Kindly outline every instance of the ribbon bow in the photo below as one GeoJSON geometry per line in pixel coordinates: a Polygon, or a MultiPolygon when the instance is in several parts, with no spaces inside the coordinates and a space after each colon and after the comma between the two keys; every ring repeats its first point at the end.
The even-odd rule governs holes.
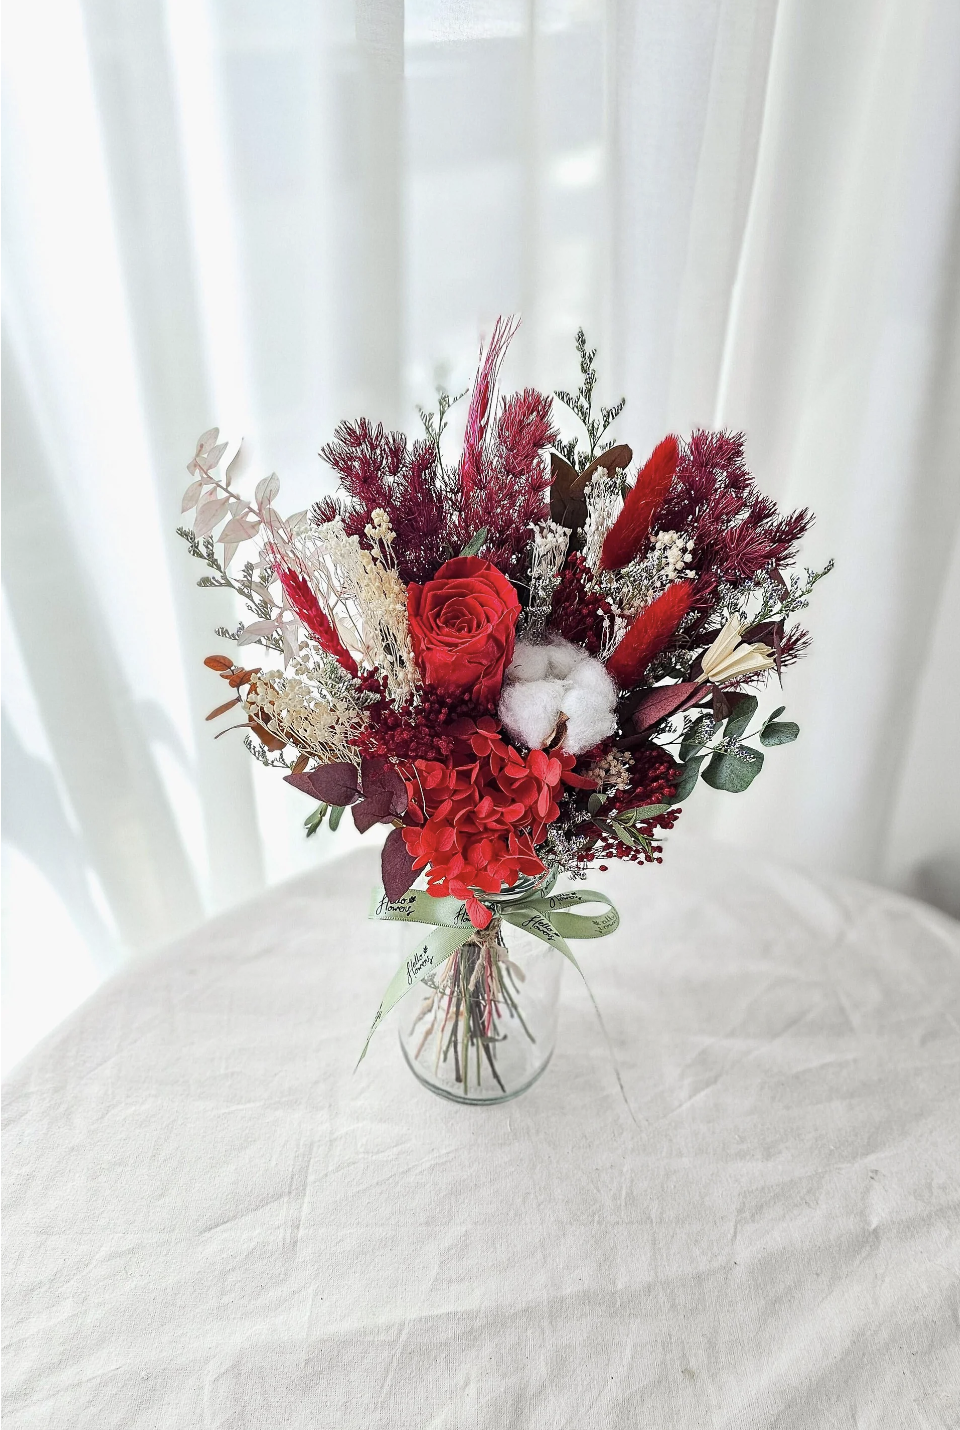
{"type": "MultiPolygon", "coordinates": [[[[413,890],[391,902],[381,886],[373,891],[369,918],[432,925],[434,930],[412,949],[391,980],[375,1016],[358,1063],[363,1060],[372,1037],[382,1018],[420,981],[464,945],[482,936],[470,920],[465,903],[453,897],[437,898],[422,890],[413,890]]],[[[607,895],[591,890],[571,891],[555,895],[535,890],[519,899],[506,901],[485,897],[481,900],[493,915],[559,950],[584,976],[565,939],[591,939],[607,936],[617,929],[621,918],[607,895]],[[565,911],[588,903],[605,905],[608,912],[586,916],[565,911]]]]}

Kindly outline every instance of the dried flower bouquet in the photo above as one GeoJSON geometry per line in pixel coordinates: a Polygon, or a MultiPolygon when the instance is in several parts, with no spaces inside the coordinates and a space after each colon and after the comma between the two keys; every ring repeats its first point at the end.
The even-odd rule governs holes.
{"type": "Polygon", "coordinates": [[[743,435],[697,430],[685,442],[671,434],[636,468],[631,449],[608,435],[624,404],[595,410],[595,354],[578,333],[582,386],[553,396],[581,424],[581,436],[561,440],[553,398],[532,389],[498,397],[497,374],[516,325],[500,320],[483,355],[469,402],[462,453],[449,461],[443,440],[453,399],[441,391],[437,413],[421,413],[425,435],[416,441],[363,420],[341,424],[321,455],[339,476],[339,492],[286,519],[277,510],[278,478],[263,479],[250,502],[238,494],[216,429],[199,438],[182,507],[194,521],[180,533],[211,572],[199,584],[236,590],[254,619],[220,636],[273,653],[272,668],[248,667],[223,654],[206,660],[236,694],[207,718],[241,712],[249,751],[317,802],[305,828],[336,827],[348,805],[358,830],[388,825],[375,916],[433,925],[420,950],[399,969],[373,1024],[415,983],[427,982],[419,1046],[454,1062],[458,1081],[496,1079],[504,1017],[523,1019],[517,974],[502,942],[503,923],[520,927],[572,959],[567,938],[603,936],[618,918],[602,894],[550,892],[558,874],[576,881],[610,859],[660,863],[662,843],[700,779],[717,790],[742,793],[762,771],[765,749],[790,742],[799,734],[780,706],[760,720],[754,690],[798,660],[809,638],[794,620],[829,567],[792,574],[797,545],[812,521],[807,510],[784,515],[756,487],[744,463],[743,435]],[[598,901],[607,911],[587,917],[567,910],[598,901]],[[256,554],[236,571],[236,552],[250,541],[256,554]]]}

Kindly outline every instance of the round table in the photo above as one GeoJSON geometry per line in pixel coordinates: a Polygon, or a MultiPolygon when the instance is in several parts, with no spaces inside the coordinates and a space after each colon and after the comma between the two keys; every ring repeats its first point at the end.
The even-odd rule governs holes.
{"type": "Polygon", "coordinates": [[[220,918],[111,981],[19,1067],[6,1087],[6,1428],[362,1430],[751,1427],[919,1427],[960,1425],[957,1315],[960,926],[926,906],[887,892],[677,837],[662,867],[619,867],[590,881],[613,896],[623,917],[616,936],[575,946],[602,1013],[608,1039],[574,970],[565,970],[558,1050],[543,1079],[516,1102],[486,1109],[448,1104],[420,1087],[403,1064],[391,1014],[358,1071],[353,1068],[380,995],[414,930],[366,922],[377,852],[355,852],[220,918]]]}

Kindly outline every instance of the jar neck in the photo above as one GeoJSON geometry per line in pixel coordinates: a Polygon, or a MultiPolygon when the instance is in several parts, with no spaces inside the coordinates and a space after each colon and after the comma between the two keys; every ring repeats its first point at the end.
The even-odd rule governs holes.
{"type": "Polygon", "coordinates": [[[539,876],[521,875],[515,884],[496,894],[476,889],[472,891],[482,903],[495,903],[499,905],[514,904],[537,892],[549,893],[554,887],[557,877],[556,873],[548,868],[539,876]]]}

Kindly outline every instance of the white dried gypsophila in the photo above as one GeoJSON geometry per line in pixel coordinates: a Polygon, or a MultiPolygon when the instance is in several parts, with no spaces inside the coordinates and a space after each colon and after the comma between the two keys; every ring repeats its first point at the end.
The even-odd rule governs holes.
{"type": "Polygon", "coordinates": [[[298,659],[294,664],[299,673],[290,675],[277,671],[259,671],[249,686],[244,702],[245,709],[269,731],[293,744],[304,753],[314,756],[323,763],[346,761],[357,763],[357,754],[351,743],[362,728],[365,718],[359,705],[332,704],[313,680],[305,677],[308,668],[298,659]]]}
{"type": "Polygon", "coordinates": [[[396,538],[396,534],[393,530],[388,513],[382,509],[378,508],[371,511],[371,519],[365,528],[365,533],[370,540],[376,543],[381,547],[384,563],[392,568],[396,565],[392,553],[392,546],[396,538]]]}
{"type": "Polygon", "coordinates": [[[591,765],[586,773],[588,778],[597,782],[598,791],[627,789],[630,785],[630,773],[633,763],[633,758],[630,752],[611,750],[591,765]]]}
{"type": "Polygon", "coordinates": [[[584,530],[583,556],[589,568],[594,572],[598,570],[604,540],[623,508],[622,485],[622,473],[615,471],[609,472],[601,468],[593,476],[586,489],[585,495],[587,514],[584,530]]]}
{"type": "Polygon", "coordinates": [[[546,520],[533,526],[530,569],[530,595],[524,630],[529,638],[540,639],[551,610],[554,592],[567,555],[571,530],[551,520],[546,520]]]}
{"type": "Polygon", "coordinates": [[[692,579],[696,574],[692,568],[693,541],[678,532],[669,531],[651,534],[647,552],[616,573],[600,572],[594,581],[596,588],[617,607],[625,623],[629,623],[646,606],[677,580],[692,579]]]}
{"type": "Polygon", "coordinates": [[[665,587],[681,577],[693,575],[686,568],[692,563],[693,539],[685,539],[682,533],[674,531],[660,531],[651,540],[653,548],[652,555],[659,579],[665,587]]]}
{"type": "MultiPolygon", "coordinates": [[[[341,518],[312,527],[310,536],[315,547],[314,563],[323,568],[337,610],[346,610],[356,643],[355,652],[385,676],[388,696],[397,707],[411,699],[419,680],[410,636],[407,611],[407,591],[396,570],[391,549],[395,536],[385,511],[373,511],[367,533],[374,545],[374,550],[364,550],[357,537],[346,535],[341,518]]],[[[344,623],[338,619],[341,632],[344,623]]]]}

